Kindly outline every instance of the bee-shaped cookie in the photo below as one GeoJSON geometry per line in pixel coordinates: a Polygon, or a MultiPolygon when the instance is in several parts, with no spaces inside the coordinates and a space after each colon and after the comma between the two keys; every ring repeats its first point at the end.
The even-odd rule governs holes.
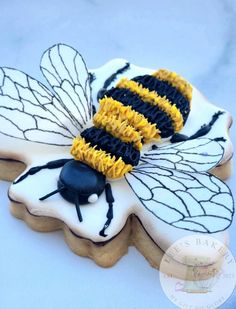
{"type": "MultiPolygon", "coordinates": [[[[99,236],[106,236],[106,230],[112,222],[114,197],[112,193],[112,181],[124,177],[144,207],[161,220],[177,228],[210,233],[223,230],[229,226],[233,215],[233,202],[229,190],[225,184],[210,174],[203,173],[215,167],[222,158],[224,138],[214,138],[204,137],[223,113],[222,111],[216,113],[191,136],[179,134],[188,118],[191,109],[192,87],[188,82],[175,73],[162,69],[147,75],[137,76],[131,79],[123,78],[112,89],[107,82],[106,87],[100,91],[98,111],[93,115],[90,84],[92,79],[81,56],[67,45],[58,44],[46,51],[42,58],[41,69],[55,93],[50,102],[46,101],[46,87],[24,74],[24,85],[19,78],[21,72],[11,69],[1,68],[3,79],[1,94],[9,97],[16,106],[10,107],[1,102],[1,118],[13,127],[10,133],[0,124],[1,133],[38,143],[66,146],[72,144],[71,153],[73,157],[53,160],[42,165],[32,167],[18,178],[14,183],[16,185],[44,169],[55,169],[62,168],[55,189],[37,198],[42,202],[58,193],[67,201],[75,205],[79,221],[83,222],[83,209],[79,206],[96,202],[104,192],[108,206],[107,217],[99,236]],[[7,82],[16,85],[19,93],[28,91],[28,100],[23,100],[20,94],[18,101],[9,94],[7,82]],[[13,119],[13,114],[17,109],[33,126],[24,127],[13,119]],[[201,188],[215,206],[215,215],[197,191],[201,188]],[[228,205],[223,206],[222,195],[228,197],[228,205]],[[166,145],[161,144],[167,140],[171,142],[166,145]],[[213,183],[218,183],[213,190],[213,183]],[[225,213],[220,212],[225,208],[225,213]]],[[[119,69],[116,74],[120,74],[119,69]]]]}

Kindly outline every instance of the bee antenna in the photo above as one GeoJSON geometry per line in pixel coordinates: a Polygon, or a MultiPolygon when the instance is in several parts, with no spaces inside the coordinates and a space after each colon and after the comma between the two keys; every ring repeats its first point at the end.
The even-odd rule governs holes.
{"type": "Polygon", "coordinates": [[[83,220],[80,208],[79,200],[78,196],[76,196],[75,201],[75,205],[78,217],[80,222],[84,221],[83,220]]]}
{"type": "Polygon", "coordinates": [[[54,195],[66,189],[65,188],[63,185],[61,188],[60,186],[60,188],[53,191],[38,199],[41,201],[42,201],[53,195],[54,195]]]}

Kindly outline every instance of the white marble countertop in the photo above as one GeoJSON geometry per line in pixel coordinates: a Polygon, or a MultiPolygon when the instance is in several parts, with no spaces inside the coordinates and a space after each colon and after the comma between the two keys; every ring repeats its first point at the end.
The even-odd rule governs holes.
{"type": "MultiPolygon", "coordinates": [[[[215,104],[228,110],[236,118],[235,102],[236,98],[235,84],[236,70],[236,2],[232,0],[205,0],[191,1],[186,0],[116,1],[101,0],[35,1],[6,1],[2,0],[0,8],[0,66],[15,67],[44,82],[39,69],[39,60],[43,51],[55,43],[62,42],[73,46],[83,54],[89,68],[96,68],[113,58],[119,57],[124,58],[137,65],[153,68],[166,67],[178,72],[187,78],[205,94],[215,104]]],[[[158,271],[152,269],[142,256],[133,248],[114,267],[107,269],[100,268],[91,261],[77,256],[67,249],[60,232],[44,234],[33,232],[23,222],[12,217],[9,212],[6,194],[8,183],[0,182],[0,306],[5,309],[52,308],[155,308],[175,308],[161,289],[158,271]]],[[[231,250],[236,258],[235,221],[231,228],[231,250]]],[[[232,296],[221,308],[234,308],[236,303],[236,295],[232,296]]],[[[236,197],[235,172],[227,182],[236,197]]],[[[236,142],[236,132],[234,127],[231,131],[232,140],[236,142]]]]}

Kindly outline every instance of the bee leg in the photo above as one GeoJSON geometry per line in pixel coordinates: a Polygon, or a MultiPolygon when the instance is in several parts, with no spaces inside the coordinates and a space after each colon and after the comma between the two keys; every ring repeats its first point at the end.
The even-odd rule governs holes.
{"type": "Polygon", "coordinates": [[[65,191],[65,187],[61,187],[61,188],[55,190],[51,192],[40,198],[38,199],[41,201],[42,201],[48,198],[49,197],[54,195],[58,193],[63,191],[64,189],[65,191]]]}
{"type": "Polygon", "coordinates": [[[189,137],[183,134],[176,133],[171,137],[170,141],[171,143],[175,143],[185,141],[189,139],[189,137]]]}
{"type": "Polygon", "coordinates": [[[79,221],[82,222],[83,220],[80,208],[79,200],[78,196],[76,196],[75,203],[76,210],[79,221]]]}
{"type": "Polygon", "coordinates": [[[215,122],[216,122],[220,115],[224,114],[224,111],[217,111],[212,117],[211,121],[207,124],[203,124],[199,130],[189,137],[183,134],[179,134],[179,133],[174,134],[170,140],[171,143],[174,143],[189,140],[195,139],[206,135],[211,129],[215,122]]]}
{"type": "Polygon", "coordinates": [[[113,208],[114,198],[112,192],[111,186],[108,182],[105,186],[105,188],[106,200],[109,206],[107,214],[106,213],[107,221],[105,223],[103,228],[99,233],[100,236],[106,237],[105,231],[109,226],[113,218],[113,208]]]}
{"type": "Polygon", "coordinates": [[[73,160],[74,159],[61,159],[57,160],[51,161],[45,164],[45,165],[33,167],[30,169],[18,179],[12,184],[16,184],[22,181],[30,175],[34,175],[35,174],[43,169],[52,169],[59,168],[65,165],[68,161],[73,160]]]}
{"type": "Polygon", "coordinates": [[[124,72],[130,68],[130,64],[128,61],[123,67],[119,69],[109,77],[105,80],[103,87],[99,90],[97,95],[97,99],[99,102],[99,99],[103,98],[104,95],[110,85],[117,77],[117,75],[124,73],[124,72]]]}
{"type": "Polygon", "coordinates": [[[204,136],[205,135],[210,131],[212,127],[219,117],[220,115],[224,114],[224,111],[219,111],[217,112],[213,115],[211,120],[208,124],[204,124],[196,133],[189,137],[190,140],[193,139],[204,136]]]}

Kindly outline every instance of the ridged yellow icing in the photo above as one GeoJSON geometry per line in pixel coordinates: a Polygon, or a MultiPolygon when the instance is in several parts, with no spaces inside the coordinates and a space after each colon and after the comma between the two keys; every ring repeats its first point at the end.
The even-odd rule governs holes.
{"type": "MultiPolygon", "coordinates": [[[[138,150],[142,150],[142,143],[146,143],[155,140],[160,139],[160,131],[156,124],[151,124],[145,116],[132,109],[132,106],[126,106],[111,97],[104,97],[100,102],[100,108],[93,118],[94,126],[101,128],[122,141],[128,143],[132,143],[134,148],[138,150]]],[[[84,162],[105,175],[109,178],[114,179],[123,177],[125,173],[129,172],[133,168],[131,164],[125,164],[122,158],[118,158],[105,151],[97,149],[86,142],[84,138],[78,137],[74,139],[71,152],[75,159],[84,162]]],[[[179,109],[164,96],[162,97],[156,92],[143,87],[142,85],[134,81],[122,78],[116,87],[120,88],[125,88],[138,95],[144,102],[158,107],[167,114],[172,121],[175,133],[181,130],[184,122],[183,117],[179,109]]],[[[191,85],[176,73],[165,70],[159,70],[152,75],[160,80],[164,80],[175,87],[190,101],[192,97],[192,89],[191,85]]]]}
{"type": "Polygon", "coordinates": [[[137,131],[131,126],[129,124],[127,120],[123,120],[121,119],[123,118],[118,115],[111,115],[113,114],[108,115],[104,112],[99,111],[93,118],[93,122],[96,127],[101,128],[112,134],[114,137],[118,138],[124,142],[131,143],[133,143],[134,147],[139,150],[141,150],[142,146],[142,141],[141,143],[142,138],[141,134],[137,131]]]}
{"type": "Polygon", "coordinates": [[[90,143],[86,143],[86,141],[82,138],[78,137],[73,140],[72,148],[71,149],[71,153],[75,159],[83,162],[87,164],[98,171],[104,174],[107,178],[115,179],[123,177],[125,173],[131,171],[133,167],[129,164],[125,164],[125,163],[121,158],[117,159],[109,154],[102,150],[96,150],[96,146],[91,148],[90,143]]]}
{"type": "Polygon", "coordinates": [[[135,111],[130,107],[132,106],[125,106],[120,102],[110,97],[104,97],[104,98],[100,100],[100,108],[99,113],[104,113],[107,115],[113,115],[120,118],[121,122],[127,120],[129,124],[137,130],[143,136],[144,140],[145,143],[149,142],[154,139],[156,139],[154,140],[160,139],[160,131],[157,129],[156,124],[153,124],[149,123],[147,119],[141,114],[135,111]]]}
{"type": "Polygon", "coordinates": [[[164,97],[159,96],[155,91],[149,91],[149,89],[145,88],[137,82],[124,78],[120,80],[120,81],[117,85],[118,88],[123,88],[128,89],[132,92],[138,95],[143,101],[152,105],[156,105],[162,110],[167,113],[170,118],[172,119],[175,132],[176,132],[180,131],[183,127],[183,118],[181,113],[174,103],[173,106],[170,101],[164,96],[164,97]]]}
{"type": "Polygon", "coordinates": [[[161,80],[169,82],[169,84],[170,84],[179,90],[186,99],[190,102],[192,98],[192,86],[184,79],[181,76],[174,72],[169,71],[164,69],[161,69],[152,74],[155,77],[161,80]]]}

